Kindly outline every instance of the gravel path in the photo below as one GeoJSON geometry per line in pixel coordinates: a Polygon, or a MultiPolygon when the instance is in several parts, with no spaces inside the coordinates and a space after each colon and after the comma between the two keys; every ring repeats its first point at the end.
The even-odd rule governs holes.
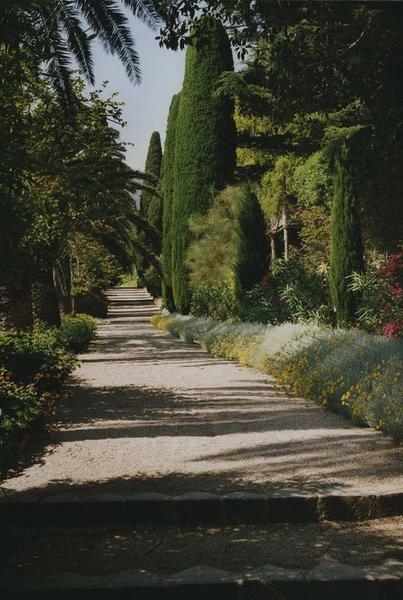
{"type": "Polygon", "coordinates": [[[403,491],[402,453],[387,436],[372,430],[355,427],[343,418],[308,401],[287,396],[265,375],[224,360],[215,359],[196,346],[187,345],[154,328],[148,318],[157,311],[148,294],[141,290],[119,289],[109,292],[111,303],[108,319],[99,327],[98,338],[91,351],[81,357],[81,365],[76,373],[72,397],[59,406],[56,425],[50,440],[37,459],[10,476],[0,487],[3,492],[26,492],[40,496],[63,492],[87,493],[101,490],[121,493],[148,492],[178,494],[196,490],[218,492],[242,490],[279,493],[373,494],[403,491]]]}

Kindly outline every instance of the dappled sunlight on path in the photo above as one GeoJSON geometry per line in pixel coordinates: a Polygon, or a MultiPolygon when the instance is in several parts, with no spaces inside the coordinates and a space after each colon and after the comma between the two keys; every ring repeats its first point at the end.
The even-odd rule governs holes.
{"type": "Polygon", "coordinates": [[[213,358],[196,346],[189,345],[153,328],[148,319],[157,310],[147,293],[141,290],[123,289],[110,292],[111,305],[108,318],[98,329],[98,338],[91,351],[81,357],[81,365],[76,374],[72,397],[59,407],[56,426],[41,461],[22,469],[0,485],[3,491],[25,491],[43,496],[67,490],[81,493],[101,490],[122,493],[152,492],[178,494],[196,490],[214,492],[244,490],[268,493],[338,493],[359,494],[403,491],[401,453],[386,436],[373,430],[354,427],[344,418],[303,399],[292,398],[276,387],[271,379],[259,373],[230,362],[213,358]]]}

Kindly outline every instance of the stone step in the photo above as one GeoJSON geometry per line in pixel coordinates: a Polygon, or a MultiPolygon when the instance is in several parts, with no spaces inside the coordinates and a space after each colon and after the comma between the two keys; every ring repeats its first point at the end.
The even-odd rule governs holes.
{"type": "Polygon", "coordinates": [[[27,526],[39,523],[43,526],[59,524],[138,524],[142,523],[177,524],[223,524],[252,523],[344,521],[355,521],[385,517],[399,516],[403,514],[403,493],[392,493],[381,495],[337,495],[305,496],[293,494],[287,495],[268,495],[237,492],[221,495],[199,492],[191,492],[180,496],[171,496],[155,493],[135,494],[128,496],[111,494],[81,495],[66,493],[39,498],[26,494],[10,494],[0,498],[0,525],[18,524],[27,526]]]}
{"type": "Polygon", "coordinates": [[[269,599],[340,598],[342,594],[360,599],[401,599],[403,591],[402,533],[403,517],[358,523],[280,524],[263,526],[203,527],[140,527],[133,529],[60,528],[46,531],[42,529],[5,529],[0,544],[2,568],[0,575],[0,590],[3,598],[72,598],[175,598],[204,597],[208,593],[212,598],[269,599]]]}
{"type": "Polygon", "coordinates": [[[367,567],[352,569],[344,565],[319,565],[316,569],[304,574],[289,570],[277,569],[271,565],[266,565],[258,572],[244,576],[221,571],[213,568],[201,566],[163,578],[151,574],[128,571],[117,573],[111,576],[86,577],[75,573],[64,572],[26,585],[21,581],[16,587],[3,587],[7,600],[31,600],[37,597],[42,599],[75,600],[104,599],[117,600],[138,598],[142,600],[166,599],[185,600],[209,599],[224,600],[324,600],[339,600],[343,597],[370,600],[401,600],[403,595],[402,562],[398,565],[380,565],[378,569],[367,567]]]}

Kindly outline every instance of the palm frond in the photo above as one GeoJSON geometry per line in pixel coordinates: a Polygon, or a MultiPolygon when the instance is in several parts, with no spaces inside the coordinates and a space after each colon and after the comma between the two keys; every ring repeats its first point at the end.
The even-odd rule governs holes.
{"type": "Polygon", "coordinates": [[[155,31],[159,18],[155,5],[155,2],[152,0],[123,0],[123,4],[138,18],[150,28],[155,31]]]}
{"type": "Polygon", "coordinates": [[[51,76],[58,94],[62,94],[64,89],[68,92],[71,85],[68,80],[70,67],[70,56],[74,57],[85,78],[94,83],[93,61],[91,49],[91,42],[94,37],[99,38],[105,50],[118,56],[123,65],[130,80],[139,83],[141,79],[139,60],[134,41],[124,9],[128,10],[150,28],[155,29],[159,20],[159,1],[155,0],[15,0],[8,2],[0,1],[0,44],[6,48],[23,49],[29,53],[39,66],[41,62],[49,62],[51,76]]]}
{"type": "Polygon", "coordinates": [[[118,7],[115,0],[75,0],[83,15],[94,32],[101,40],[105,50],[110,53],[118,56],[123,65],[130,80],[140,82],[141,76],[139,65],[139,58],[135,48],[134,43],[128,23],[128,19],[125,15],[118,7]]]}
{"type": "Polygon", "coordinates": [[[94,84],[93,60],[90,41],[88,36],[82,28],[82,23],[80,20],[80,16],[76,8],[74,0],[56,0],[60,21],[63,27],[70,48],[80,68],[87,80],[94,84]]]}
{"type": "Polygon", "coordinates": [[[48,72],[52,85],[59,97],[63,101],[70,101],[72,97],[71,79],[70,75],[71,69],[71,64],[69,48],[63,36],[62,32],[58,23],[55,23],[53,28],[49,33],[47,42],[49,55],[48,72]]]}

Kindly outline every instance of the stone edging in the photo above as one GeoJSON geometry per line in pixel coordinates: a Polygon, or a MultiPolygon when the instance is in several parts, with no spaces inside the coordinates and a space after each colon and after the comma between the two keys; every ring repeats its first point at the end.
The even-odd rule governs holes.
{"type": "Polygon", "coordinates": [[[403,561],[389,560],[379,565],[352,566],[328,558],[312,569],[308,570],[282,568],[271,564],[264,565],[245,573],[235,573],[201,565],[190,568],[171,575],[162,575],[136,570],[125,571],[106,576],[84,576],[78,573],[67,572],[25,581],[23,575],[17,580],[1,573],[0,589],[7,590],[7,598],[33,598],[32,593],[40,593],[42,598],[106,598],[134,598],[136,593],[142,594],[139,598],[169,597],[176,598],[187,598],[186,594],[209,594],[211,598],[232,598],[248,600],[268,598],[294,599],[299,598],[323,598],[322,594],[326,592],[326,598],[339,598],[338,594],[343,593],[355,594],[357,598],[386,599],[391,600],[401,598],[403,582],[403,561]]]}
{"type": "Polygon", "coordinates": [[[59,524],[93,524],[102,523],[129,524],[152,523],[168,525],[173,524],[223,524],[227,525],[245,523],[348,521],[358,521],[403,515],[403,492],[378,495],[344,495],[304,496],[292,494],[280,496],[235,492],[224,495],[218,495],[201,492],[191,492],[180,496],[170,496],[156,493],[136,494],[125,496],[102,493],[80,497],[71,493],[65,493],[42,498],[12,494],[4,496],[0,499],[0,525],[16,524],[20,526],[38,525],[45,526],[59,524]]]}

